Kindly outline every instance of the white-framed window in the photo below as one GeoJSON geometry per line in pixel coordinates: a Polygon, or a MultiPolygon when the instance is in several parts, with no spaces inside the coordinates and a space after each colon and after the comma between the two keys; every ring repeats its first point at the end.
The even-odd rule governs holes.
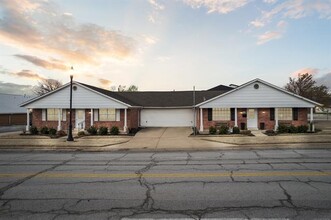
{"type": "Polygon", "coordinates": [[[112,108],[105,108],[103,109],[99,109],[99,121],[115,121],[116,119],[116,110],[112,108]]]}
{"type": "Polygon", "coordinates": [[[278,108],[278,120],[292,120],[292,108],[278,108]]]}
{"type": "Polygon", "coordinates": [[[54,108],[48,108],[47,111],[47,121],[58,121],[58,110],[60,109],[54,108]]]}
{"type": "Polygon", "coordinates": [[[231,118],[231,112],[230,108],[213,108],[212,111],[212,115],[213,121],[222,120],[224,120],[229,121],[231,118]]]}

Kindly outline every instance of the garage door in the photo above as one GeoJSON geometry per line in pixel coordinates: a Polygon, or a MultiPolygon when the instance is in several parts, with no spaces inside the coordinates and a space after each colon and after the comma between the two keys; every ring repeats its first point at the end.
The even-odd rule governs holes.
{"type": "Polygon", "coordinates": [[[145,109],[141,110],[141,126],[144,127],[189,127],[193,126],[193,114],[194,114],[192,109],[159,109],[145,109]]]}

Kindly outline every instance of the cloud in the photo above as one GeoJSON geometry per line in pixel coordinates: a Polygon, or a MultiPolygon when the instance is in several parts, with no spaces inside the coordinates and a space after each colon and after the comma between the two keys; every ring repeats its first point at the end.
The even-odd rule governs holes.
{"type": "Polygon", "coordinates": [[[277,2],[277,0],[263,0],[264,3],[273,4],[277,2]]]}
{"type": "Polygon", "coordinates": [[[0,93],[10,94],[25,95],[23,94],[29,95],[33,95],[33,86],[29,85],[23,85],[12,83],[8,83],[1,81],[0,82],[0,93]]]}
{"type": "Polygon", "coordinates": [[[268,31],[263,34],[259,36],[258,35],[258,39],[257,44],[260,45],[261,45],[275,39],[278,39],[282,37],[282,33],[275,31],[268,31]]]}
{"type": "Polygon", "coordinates": [[[103,86],[107,86],[111,84],[111,81],[106,79],[99,78],[98,80],[103,86]]]}
{"type": "Polygon", "coordinates": [[[199,8],[203,7],[207,9],[209,14],[214,12],[222,14],[226,14],[239,8],[245,6],[248,2],[248,0],[183,0],[184,3],[192,7],[193,8],[199,8]]]}
{"type": "Polygon", "coordinates": [[[330,92],[331,92],[331,72],[330,72],[328,73],[327,73],[324,75],[315,79],[318,84],[320,85],[324,85],[328,87],[330,92]]]}
{"type": "Polygon", "coordinates": [[[306,68],[302,68],[295,71],[291,73],[291,77],[298,77],[299,75],[307,73],[311,75],[317,75],[320,71],[320,70],[316,68],[304,67],[306,68]]]}
{"type": "Polygon", "coordinates": [[[96,79],[104,88],[108,88],[112,82],[113,81],[111,81],[107,79],[101,78],[95,77],[97,76],[90,74],[86,73],[82,75],[84,76],[92,79],[96,79]]]}
{"type": "Polygon", "coordinates": [[[171,57],[167,56],[160,56],[155,59],[159,62],[165,62],[171,59],[171,57]]]}
{"type": "Polygon", "coordinates": [[[31,70],[22,70],[18,72],[13,72],[6,70],[2,70],[4,69],[0,70],[0,74],[2,74],[16,77],[21,78],[25,78],[37,80],[42,80],[46,78],[42,76],[35,72],[31,70]]]}
{"type": "Polygon", "coordinates": [[[143,37],[146,43],[150,45],[156,44],[159,39],[155,37],[151,36],[143,35],[143,37]]]}
{"type": "Polygon", "coordinates": [[[27,61],[34,64],[34,65],[42,67],[49,70],[55,70],[53,69],[61,70],[65,71],[70,70],[70,67],[66,65],[61,61],[55,59],[51,59],[51,61],[44,60],[35,56],[16,54],[18,55],[13,55],[16,57],[27,61]]]}
{"type": "Polygon", "coordinates": [[[74,17],[67,12],[65,13],[58,11],[56,5],[49,1],[37,0],[32,3],[26,0],[2,0],[0,3],[2,10],[3,16],[0,20],[0,43],[7,44],[19,48],[23,48],[29,51],[36,51],[50,54],[54,54],[71,63],[78,63],[99,64],[101,58],[106,58],[125,59],[135,54],[136,42],[133,38],[126,36],[119,31],[109,30],[94,24],[80,24],[75,21],[74,17]]]}
{"type": "Polygon", "coordinates": [[[256,20],[250,22],[251,25],[257,28],[260,28],[265,26],[265,24],[261,21],[256,19],[256,20]]]}
{"type": "Polygon", "coordinates": [[[152,7],[152,11],[148,16],[148,20],[152,23],[157,23],[159,15],[159,12],[164,10],[165,8],[166,7],[162,4],[158,2],[160,1],[156,0],[148,0],[149,3],[152,7]]]}

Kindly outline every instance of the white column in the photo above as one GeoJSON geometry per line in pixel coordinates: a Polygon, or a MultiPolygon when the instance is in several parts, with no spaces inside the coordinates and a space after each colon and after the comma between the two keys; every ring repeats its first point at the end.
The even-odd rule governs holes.
{"type": "Polygon", "coordinates": [[[237,112],[237,108],[235,108],[235,127],[238,127],[238,123],[237,112]]]}
{"type": "Polygon", "coordinates": [[[62,109],[58,109],[58,122],[57,131],[60,131],[61,129],[61,121],[62,109]]]}
{"type": "Polygon", "coordinates": [[[200,132],[203,132],[204,129],[203,124],[203,110],[204,109],[200,108],[200,132]]]}
{"type": "Polygon", "coordinates": [[[278,128],[278,108],[275,108],[275,112],[274,110],[275,114],[275,130],[279,129],[278,128]]]}
{"type": "Polygon", "coordinates": [[[92,108],[90,113],[91,113],[90,117],[91,115],[91,120],[90,125],[93,126],[94,122],[94,117],[93,119],[94,115],[93,109],[92,108]]]}
{"type": "Polygon", "coordinates": [[[27,111],[27,119],[26,130],[28,133],[30,126],[30,112],[28,108],[27,111]]]}
{"type": "Polygon", "coordinates": [[[127,110],[125,107],[124,112],[124,132],[128,131],[127,130],[127,110]]]}
{"type": "Polygon", "coordinates": [[[315,132],[315,129],[313,119],[313,108],[310,108],[310,117],[311,131],[314,132],[315,132]]]}

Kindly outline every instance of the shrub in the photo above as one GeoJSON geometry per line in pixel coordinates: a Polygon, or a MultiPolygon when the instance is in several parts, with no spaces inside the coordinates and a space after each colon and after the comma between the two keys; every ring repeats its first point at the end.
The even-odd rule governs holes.
{"type": "Polygon", "coordinates": [[[229,127],[224,125],[222,125],[221,127],[220,125],[219,134],[228,134],[229,130],[229,127]]]}
{"type": "Polygon", "coordinates": [[[233,127],[233,129],[232,133],[235,134],[239,134],[240,132],[240,131],[239,127],[233,127]]]}
{"type": "Polygon", "coordinates": [[[38,130],[37,127],[33,126],[32,125],[29,129],[30,134],[34,135],[38,134],[38,130]]]}
{"type": "Polygon", "coordinates": [[[117,126],[113,126],[112,128],[111,126],[110,133],[112,135],[118,135],[119,133],[119,128],[117,126]]]}
{"type": "Polygon", "coordinates": [[[209,129],[209,134],[213,134],[212,135],[216,134],[217,130],[214,126],[210,126],[209,129]]]}
{"type": "Polygon", "coordinates": [[[240,134],[251,136],[252,135],[250,130],[242,130],[241,129],[240,134]]]}
{"type": "Polygon", "coordinates": [[[91,127],[87,129],[87,132],[92,135],[96,135],[97,133],[97,128],[93,126],[91,126],[91,127]]]}
{"type": "Polygon", "coordinates": [[[99,135],[107,135],[108,131],[108,128],[106,127],[100,127],[99,129],[99,133],[98,131],[99,135]]]}
{"type": "Polygon", "coordinates": [[[66,136],[67,135],[65,131],[61,130],[59,132],[58,130],[56,134],[59,136],[66,136]]]}
{"type": "Polygon", "coordinates": [[[275,134],[277,133],[273,130],[266,130],[265,133],[266,135],[271,136],[277,135],[275,134]]]}
{"type": "Polygon", "coordinates": [[[279,124],[278,129],[277,127],[277,132],[280,133],[288,133],[289,129],[289,127],[288,126],[283,124],[279,124]]]}
{"type": "Polygon", "coordinates": [[[50,135],[56,135],[57,131],[56,129],[52,128],[50,128],[48,132],[49,132],[50,135]]]}
{"type": "Polygon", "coordinates": [[[297,127],[293,126],[295,125],[290,125],[288,128],[288,133],[297,133],[298,131],[297,127]]]}
{"type": "Polygon", "coordinates": [[[307,133],[308,129],[308,126],[306,125],[301,125],[297,127],[298,133],[307,133]]]}
{"type": "Polygon", "coordinates": [[[78,136],[84,136],[85,134],[85,132],[83,131],[79,131],[78,134],[78,136]]]}
{"type": "Polygon", "coordinates": [[[45,126],[41,128],[40,131],[41,134],[49,134],[49,130],[48,127],[45,126]]]}

